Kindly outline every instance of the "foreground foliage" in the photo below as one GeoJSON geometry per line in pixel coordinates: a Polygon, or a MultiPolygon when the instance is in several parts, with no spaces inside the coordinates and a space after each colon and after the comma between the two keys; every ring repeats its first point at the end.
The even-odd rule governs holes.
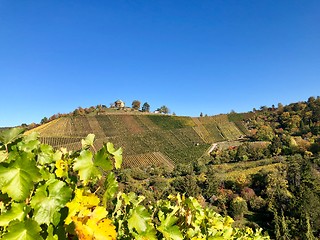
{"type": "Polygon", "coordinates": [[[94,135],[90,135],[82,141],[82,149],[76,152],[69,152],[64,149],[55,150],[49,145],[40,144],[36,133],[22,137],[23,129],[15,128],[1,133],[0,138],[0,234],[2,239],[100,239],[269,239],[261,235],[261,230],[255,231],[249,228],[239,229],[231,227],[233,220],[229,217],[223,217],[209,208],[204,208],[192,197],[187,198],[180,195],[170,197],[147,207],[141,204],[145,197],[132,193],[126,194],[118,191],[118,183],[112,170],[120,168],[122,161],[122,149],[117,149],[110,143],[104,144],[100,150],[96,151],[93,144],[94,135]]]}

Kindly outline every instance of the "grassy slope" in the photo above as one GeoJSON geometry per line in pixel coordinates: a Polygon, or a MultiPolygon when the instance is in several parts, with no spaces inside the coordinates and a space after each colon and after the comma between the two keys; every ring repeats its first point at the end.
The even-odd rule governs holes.
{"type": "Polygon", "coordinates": [[[230,122],[226,114],[213,117],[194,118],[188,117],[147,114],[109,114],[105,115],[68,117],[62,117],[32,130],[40,133],[41,140],[56,147],[66,147],[71,150],[79,149],[80,145],[80,139],[91,133],[96,134],[96,144],[98,149],[104,142],[111,141],[118,147],[124,148],[124,161],[134,158],[137,162],[141,161],[141,167],[150,154],[160,152],[166,156],[174,163],[187,163],[199,158],[207,149],[211,143],[216,142],[230,140],[236,140],[242,133],[233,122],[230,122]],[[140,158],[135,156],[141,156],[140,158]]]}

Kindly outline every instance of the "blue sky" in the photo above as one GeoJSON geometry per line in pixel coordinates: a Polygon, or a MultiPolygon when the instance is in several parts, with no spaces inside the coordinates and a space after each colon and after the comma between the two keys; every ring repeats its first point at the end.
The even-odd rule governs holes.
{"type": "Polygon", "coordinates": [[[136,99],[150,104],[152,111],[164,104],[178,115],[199,116],[200,112],[210,115],[234,111],[243,112],[265,105],[303,101],[312,96],[318,96],[320,92],[320,1],[272,0],[247,1],[231,0],[157,0],[75,1],[21,1],[1,0],[0,5],[0,99],[1,103],[0,126],[11,126],[34,122],[38,123],[44,116],[49,117],[56,113],[69,113],[79,106],[88,107],[99,104],[108,104],[118,99],[122,99],[129,105],[136,99]]]}

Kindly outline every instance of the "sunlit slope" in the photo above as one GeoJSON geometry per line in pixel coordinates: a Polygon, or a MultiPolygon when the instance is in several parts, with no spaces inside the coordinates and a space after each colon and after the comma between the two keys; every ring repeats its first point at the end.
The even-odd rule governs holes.
{"type": "Polygon", "coordinates": [[[75,150],[81,148],[80,141],[90,133],[94,133],[96,137],[96,144],[99,149],[104,142],[113,142],[117,147],[121,146],[124,150],[124,165],[129,167],[132,166],[143,166],[146,164],[161,163],[161,159],[167,159],[162,162],[171,168],[170,162],[173,164],[192,161],[200,157],[208,148],[212,143],[222,141],[238,139],[243,134],[234,123],[228,121],[227,115],[221,115],[213,117],[207,117],[197,118],[151,114],[143,114],[139,115],[135,114],[111,114],[109,115],[83,116],[63,117],[50,122],[32,130],[40,133],[40,138],[42,142],[52,145],[57,148],[66,147],[71,150],[75,150]]]}

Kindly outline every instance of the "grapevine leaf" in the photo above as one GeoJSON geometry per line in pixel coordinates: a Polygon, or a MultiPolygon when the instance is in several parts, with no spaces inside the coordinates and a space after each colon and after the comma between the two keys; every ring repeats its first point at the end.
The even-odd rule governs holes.
{"type": "Polygon", "coordinates": [[[106,152],[104,147],[103,147],[95,154],[94,159],[95,165],[102,168],[105,172],[106,171],[112,170],[113,166],[111,161],[109,157],[109,154],[106,152]]]}
{"type": "Polygon", "coordinates": [[[107,144],[107,148],[108,152],[112,154],[116,151],[114,147],[113,143],[109,142],[107,144]]]}
{"type": "Polygon", "coordinates": [[[62,157],[63,153],[59,150],[56,150],[53,154],[53,161],[56,161],[62,159],[62,157]]]}
{"type": "Polygon", "coordinates": [[[39,170],[40,173],[42,178],[45,180],[49,180],[51,178],[55,178],[55,175],[51,173],[50,173],[49,169],[45,167],[41,167],[39,170]]]}
{"type": "Polygon", "coordinates": [[[43,144],[40,147],[41,152],[38,155],[38,161],[40,165],[43,165],[51,163],[53,160],[53,147],[49,145],[43,144]]]}
{"type": "Polygon", "coordinates": [[[133,232],[132,234],[135,238],[133,239],[140,240],[156,240],[158,239],[156,235],[156,230],[149,225],[148,224],[148,228],[145,232],[141,233],[137,233],[139,234],[133,232]]]}
{"type": "Polygon", "coordinates": [[[109,153],[115,156],[118,155],[118,156],[122,155],[122,150],[121,146],[120,148],[116,150],[114,147],[113,143],[109,142],[107,144],[107,149],[109,153]]]}
{"type": "Polygon", "coordinates": [[[30,192],[33,187],[33,183],[39,181],[41,178],[41,173],[40,175],[39,170],[35,165],[35,161],[27,161],[23,158],[19,158],[14,162],[10,164],[7,168],[0,165],[0,188],[3,193],[7,193],[12,199],[16,201],[20,201],[25,199],[29,196],[30,192]]]}
{"type": "Polygon", "coordinates": [[[150,219],[150,215],[144,206],[138,205],[140,206],[138,206],[132,210],[132,213],[129,219],[128,220],[128,226],[130,230],[135,229],[139,233],[145,232],[147,228],[147,223],[150,219]]]}
{"type": "Polygon", "coordinates": [[[1,214],[0,217],[0,226],[8,226],[11,221],[13,220],[17,220],[22,221],[24,218],[26,214],[24,209],[25,205],[24,203],[12,203],[11,209],[6,212],[1,214]]]}
{"type": "Polygon", "coordinates": [[[118,190],[118,183],[113,172],[110,172],[107,177],[107,178],[105,182],[105,192],[103,196],[103,202],[106,206],[106,202],[114,197],[115,194],[118,190]]]}
{"type": "Polygon", "coordinates": [[[229,228],[224,229],[223,233],[223,237],[226,239],[230,239],[232,235],[233,231],[233,228],[231,227],[227,227],[229,228]]]}
{"type": "Polygon", "coordinates": [[[12,161],[16,161],[16,159],[21,158],[21,157],[18,151],[10,151],[7,158],[6,162],[9,163],[12,161]]]}
{"type": "Polygon", "coordinates": [[[104,239],[111,240],[115,240],[116,238],[117,233],[116,232],[115,227],[112,223],[110,219],[103,219],[98,223],[97,227],[94,232],[94,239],[99,239],[103,240],[104,239]]]}
{"type": "Polygon", "coordinates": [[[115,163],[115,167],[116,169],[120,169],[121,168],[122,160],[122,155],[114,155],[115,163]]]}
{"type": "Polygon", "coordinates": [[[2,239],[9,240],[15,240],[19,239],[20,240],[25,240],[44,239],[40,236],[39,232],[40,234],[41,229],[37,222],[34,221],[30,219],[27,220],[22,222],[18,222],[9,226],[8,229],[8,233],[4,234],[2,239]]]}
{"type": "Polygon", "coordinates": [[[29,134],[24,137],[24,141],[29,142],[30,141],[37,140],[39,137],[39,133],[37,132],[33,132],[29,134]]]}
{"type": "Polygon", "coordinates": [[[166,227],[160,226],[159,225],[158,230],[164,235],[165,239],[182,240],[183,240],[183,237],[180,231],[178,226],[174,225],[175,226],[166,227]]]}
{"type": "Polygon", "coordinates": [[[47,223],[45,224],[49,225],[51,221],[52,223],[57,224],[59,221],[60,215],[59,213],[60,209],[64,207],[66,203],[70,200],[72,191],[69,187],[66,186],[65,182],[60,181],[55,179],[52,180],[49,180],[46,184],[38,188],[34,196],[31,201],[31,205],[34,209],[34,214],[33,218],[40,224],[47,223]]]}
{"type": "Polygon", "coordinates": [[[86,138],[81,140],[82,148],[82,149],[86,149],[91,146],[93,146],[95,135],[93,134],[89,134],[86,138]]]}
{"type": "Polygon", "coordinates": [[[5,151],[0,150],[0,163],[5,161],[7,159],[8,155],[9,154],[5,151]]]}
{"type": "Polygon", "coordinates": [[[54,230],[52,225],[49,225],[47,230],[48,234],[47,238],[45,239],[48,240],[58,240],[58,236],[53,233],[53,229],[54,230]]]}
{"type": "Polygon", "coordinates": [[[5,145],[6,145],[14,141],[20,137],[21,135],[25,130],[24,128],[12,128],[1,132],[0,135],[0,142],[1,142],[5,145]]]}
{"type": "Polygon", "coordinates": [[[163,234],[166,239],[180,240],[184,239],[183,238],[178,226],[177,225],[173,225],[178,221],[178,219],[174,214],[178,211],[179,207],[177,205],[172,211],[171,213],[166,216],[164,214],[162,211],[159,211],[158,215],[161,222],[160,226],[157,227],[158,230],[163,234]]]}
{"type": "Polygon", "coordinates": [[[122,148],[117,149],[117,150],[115,149],[113,144],[109,142],[107,144],[107,149],[110,154],[112,154],[115,160],[115,168],[118,169],[121,167],[122,161],[122,148]]]}
{"type": "Polygon", "coordinates": [[[79,157],[75,159],[73,168],[75,172],[76,171],[79,171],[80,181],[81,179],[84,183],[86,185],[91,178],[95,177],[100,178],[101,176],[101,174],[97,167],[95,166],[93,161],[92,158],[92,152],[87,150],[82,150],[79,157]]]}
{"type": "Polygon", "coordinates": [[[31,152],[36,149],[37,149],[40,143],[40,141],[38,140],[29,140],[31,141],[27,141],[19,142],[18,145],[19,149],[26,152],[31,152]]]}

